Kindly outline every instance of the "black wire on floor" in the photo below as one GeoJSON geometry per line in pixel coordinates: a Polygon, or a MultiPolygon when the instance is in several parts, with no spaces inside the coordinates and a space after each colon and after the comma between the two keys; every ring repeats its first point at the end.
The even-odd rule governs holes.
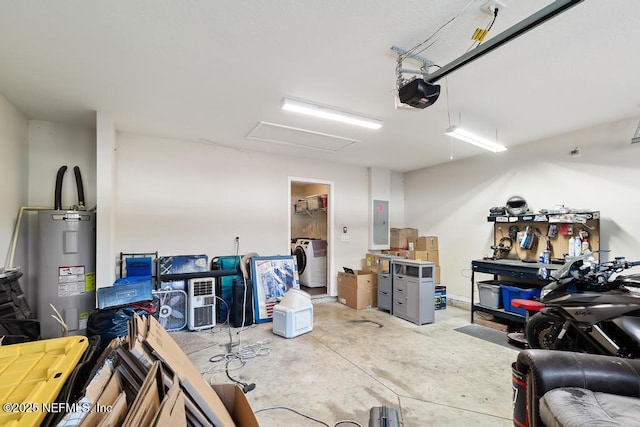
{"type": "Polygon", "coordinates": [[[341,424],[352,424],[359,427],[362,427],[362,425],[355,421],[351,420],[339,420],[332,426],[320,420],[300,412],[292,408],[287,407],[279,405],[280,406],[273,406],[260,409],[253,412],[256,414],[267,411],[279,409],[286,410],[294,413],[310,420],[314,421],[327,427],[333,427],[337,426],[341,424]]]}

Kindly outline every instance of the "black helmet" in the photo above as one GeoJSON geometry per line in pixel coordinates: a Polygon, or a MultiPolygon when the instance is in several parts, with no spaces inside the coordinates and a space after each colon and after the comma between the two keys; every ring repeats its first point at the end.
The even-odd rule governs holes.
{"type": "Polygon", "coordinates": [[[526,214],[528,211],[528,206],[526,201],[523,197],[519,196],[511,196],[506,203],[506,209],[509,214],[514,216],[526,214]]]}

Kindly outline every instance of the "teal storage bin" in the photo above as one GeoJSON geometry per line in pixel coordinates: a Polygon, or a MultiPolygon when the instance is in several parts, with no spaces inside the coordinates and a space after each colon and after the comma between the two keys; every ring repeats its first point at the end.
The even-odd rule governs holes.
{"type": "Polygon", "coordinates": [[[501,285],[501,290],[503,302],[504,310],[510,312],[516,313],[525,316],[526,314],[526,310],[522,308],[515,308],[511,306],[511,300],[516,299],[526,299],[530,300],[540,296],[541,290],[536,288],[521,288],[513,286],[501,285]]]}

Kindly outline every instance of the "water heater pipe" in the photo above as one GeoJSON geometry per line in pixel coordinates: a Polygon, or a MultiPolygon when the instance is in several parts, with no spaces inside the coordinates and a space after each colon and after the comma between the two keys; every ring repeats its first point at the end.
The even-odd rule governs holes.
{"type": "Polygon", "coordinates": [[[5,266],[5,270],[9,270],[13,269],[13,264],[16,246],[20,227],[22,218],[24,211],[52,210],[52,207],[34,206],[24,206],[19,208],[18,214],[12,237],[10,244],[9,252],[8,252],[5,266]]]}
{"type": "Polygon", "coordinates": [[[57,173],[55,185],[54,200],[54,206],[56,210],[61,210],[62,208],[61,193],[62,195],[62,186],[64,175],[67,169],[67,165],[60,167],[57,173]]]}

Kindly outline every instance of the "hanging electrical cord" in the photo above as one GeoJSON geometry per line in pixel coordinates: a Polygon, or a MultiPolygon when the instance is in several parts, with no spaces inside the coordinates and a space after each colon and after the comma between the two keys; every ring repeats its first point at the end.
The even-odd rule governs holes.
{"type": "MultiPolygon", "coordinates": [[[[229,319],[230,319],[230,308],[225,300],[220,297],[216,295],[215,294],[215,298],[221,302],[225,306],[226,310],[226,318],[224,323],[222,324],[227,326],[227,329],[230,343],[229,344],[229,350],[230,352],[233,344],[233,343],[231,331],[231,327],[229,319]]],[[[215,327],[210,330],[214,332],[215,327]]]]}
{"type": "Polygon", "coordinates": [[[477,28],[474,33],[472,37],[474,41],[464,53],[468,52],[474,48],[478,47],[484,40],[486,36],[493,26],[498,16],[499,9],[496,5],[493,12],[493,17],[490,23],[483,29],[477,28]]]}
{"type": "MultiPolygon", "coordinates": [[[[440,27],[426,39],[422,42],[405,52],[399,54],[397,59],[396,70],[396,92],[409,81],[403,77],[403,60],[410,57],[416,57],[437,42],[438,38],[426,46],[423,46],[428,43],[444,29],[452,24],[457,18],[463,14],[466,10],[475,0],[470,0],[464,8],[440,27]]],[[[428,73],[428,69],[432,67],[442,68],[439,65],[427,62],[423,62],[423,66],[420,69],[424,77],[428,73]]],[[[416,58],[418,60],[422,62],[420,59],[416,58]]]]}
{"type": "MultiPolygon", "coordinates": [[[[448,127],[451,127],[451,120],[450,107],[449,98],[448,81],[446,77],[445,78],[445,89],[447,112],[448,123],[448,127]]],[[[449,136],[450,148],[450,160],[453,160],[453,137],[449,136]]]]}
{"type": "Polygon", "coordinates": [[[437,40],[437,39],[427,46],[423,48],[422,47],[429,42],[444,29],[449,26],[460,16],[465,12],[474,1],[475,0],[470,0],[463,8],[462,10],[440,27],[432,34],[426,39],[422,42],[410,49],[402,55],[400,55],[401,59],[405,59],[406,58],[414,55],[418,55],[426,50],[434,44],[437,40]]]}
{"type": "Polygon", "coordinates": [[[230,336],[230,341],[228,353],[221,353],[210,357],[209,362],[214,364],[205,371],[203,375],[211,374],[212,376],[210,383],[213,382],[213,374],[225,371],[227,378],[240,386],[241,385],[244,393],[248,393],[256,387],[255,383],[245,383],[234,378],[229,373],[229,371],[238,370],[246,365],[246,360],[260,356],[269,356],[271,348],[270,346],[271,340],[259,341],[254,344],[238,348],[238,351],[232,351],[233,344],[230,336]],[[214,365],[224,361],[224,369],[214,365]],[[234,367],[230,367],[231,362],[237,362],[238,366],[234,367]]]}

